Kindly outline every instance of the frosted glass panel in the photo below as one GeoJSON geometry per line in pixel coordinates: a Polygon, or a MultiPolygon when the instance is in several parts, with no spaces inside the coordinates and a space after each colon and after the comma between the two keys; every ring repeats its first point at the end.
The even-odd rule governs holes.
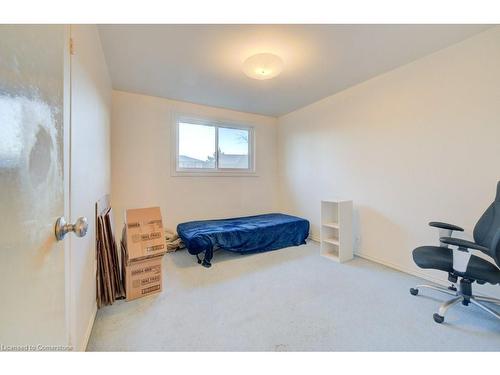
{"type": "Polygon", "coordinates": [[[53,226],[57,217],[63,215],[64,207],[63,163],[63,127],[64,55],[65,31],[64,26],[46,26],[2,25],[0,29],[0,243],[0,297],[2,301],[0,312],[0,342],[5,345],[48,344],[63,344],[65,339],[64,249],[62,243],[56,243],[53,232],[53,226]]]}

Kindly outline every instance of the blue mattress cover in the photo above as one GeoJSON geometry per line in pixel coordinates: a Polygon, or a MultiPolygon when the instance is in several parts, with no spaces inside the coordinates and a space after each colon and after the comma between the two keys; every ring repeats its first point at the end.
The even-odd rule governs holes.
{"type": "Polygon", "coordinates": [[[309,232],[309,222],[302,218],[279,213],[272,213],[260,215],[226,219],[194,221],[179,224],[176,230],[190,253],[195,255],[205,251],[205,260],[210,262],[214,250],[219,249],[242,253],[250,253],[267,251],[304,244],[309,232]]]}

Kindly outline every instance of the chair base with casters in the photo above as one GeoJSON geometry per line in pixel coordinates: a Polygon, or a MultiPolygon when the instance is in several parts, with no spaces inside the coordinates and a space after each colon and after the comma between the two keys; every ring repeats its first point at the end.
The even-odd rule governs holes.
{"type": "Polygon", "coordinates": [[[447,288],[436,285],[428,285],[426,284],[418,285],[414,288],[410,288],[410,293],[415,296],[419,294],[420,289],[430,289],[455,297],[444,302],[439,308],[438,312],[433,314],[433,318],[435,322],[440,323],[444,322],[446,312],[452,307],[460,303],[465,306],[467,306],[471,303],[489,313],[499,319],[500,319],[500,313],[485,304],[485,303],[500,306],[500,299],[498,299],[472,294],[471,286],[474,281],[467,279],[461,279],[459,285],[459,290],[453,285],[447,288]]]}
{"type": "Polygon", "coordinates": [[[500,308],[493,308],[494,305],[500,306],[500,299],[472,294],[472,284],[500,284],[500,180],[497,184],[497,193],[494,201],[486,210],[476,224],[473,232],[474,242],[459,238],[452,237],[452,231],[465,231],[456,225],[440,222],[430,222],[429,225],[439,229],[439,246],[422,246],[414,249],[412,253],[414,262],[421,268],[443,271],[448,273],[448,280],[453,284],[448,288],[432,285],[418,285],[410,290],[411,295],[418,295],[419,289],[428,288],[454,297],[445,302],[439,307],[439,311],[433,315],[435,322],[442,323],[448,309],[460,303],[466,306],[473,304],[500,320],[500,308]],[[487,260],[482,256],[473,255],[474,251],[479,251],[493,260],[487,260]],[[458,282],[458,289],[454,286],[458,282]]]}

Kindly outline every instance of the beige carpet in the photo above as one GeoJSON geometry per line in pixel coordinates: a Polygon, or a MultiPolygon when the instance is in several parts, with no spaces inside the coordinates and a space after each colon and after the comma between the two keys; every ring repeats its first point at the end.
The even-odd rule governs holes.
{"type": "Polygon", "coordinates": [[[447,313],[446,324],[435,324],[432,317],[444,295],[429,291],[422,291],[418,297],[410,296],[408,289],[423,280],[359,258],[347,263],[339,264],[319,256],[318,243],[311,242],[306,245],[266,253],[244,256],[219,252],[215,254],[212,269],[204,269],[185,251],[169,254],[164,257],[164,290],[162,294],[130,302],[119,302],[98,312],[88,347],[92,351],[363,351],[426,351],[443,350],[500,351],[500,321],[475,307],[456,306],[447,313]]]}

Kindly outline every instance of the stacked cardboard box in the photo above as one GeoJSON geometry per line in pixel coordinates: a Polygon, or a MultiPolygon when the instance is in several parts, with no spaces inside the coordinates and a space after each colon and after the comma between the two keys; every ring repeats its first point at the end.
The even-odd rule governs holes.
{"type": "Polygon", "coordinates": [[[127,301],[161,292],[162,288],[162,258],[166,251],[166,247],[165,238],[161,214],[159,206],[150,208],[134,209],[126,209],[125,222],[122,239],[122,275],[124,282],[127,301]]]}

